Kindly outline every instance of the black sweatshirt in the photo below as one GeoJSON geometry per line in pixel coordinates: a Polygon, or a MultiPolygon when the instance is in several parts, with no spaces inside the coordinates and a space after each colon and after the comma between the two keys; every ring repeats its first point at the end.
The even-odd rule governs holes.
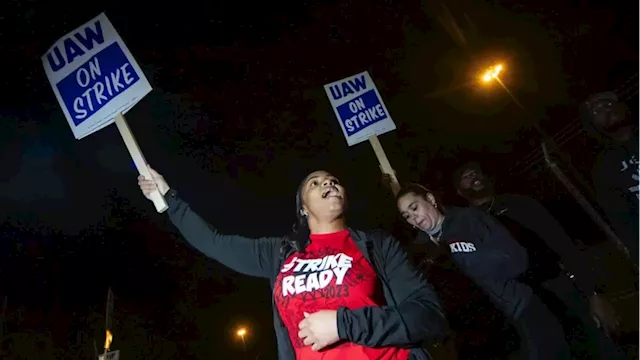
{"type": "MultiPolygon", "coordinates": [[[[410,359],[430,359],[429,354],[419,347],[424,340],[443,336],[446,330],[446,324],[436,293],[427,283],[422,275],[411,266],[404,251],[393,237],[377,232],[366,233],[355,230],[350,230],[353,239],[359,249],[372,266],[381,282],[386,306],[352,309],[340,308],[337,313],[338,332],[340,339],[368,347],[394,346],[412,348],[410,359]]],[[[230,268],[246,275],[265,278],[269,280],[272,290],[271,294],[264,294],[271,297],[279,359],[284,360],[294,360],[295,354],[289,336],[274,305],[273,287],[284,260],[294,252],[284,237],[275,237],[252,239],[237,235],[222,235],[191,210],[188,204],[178,198],[175,190],[170,190],[166,196],[169,207],[169,217],[187,241],[200,252],[230,268]]]]}
{"type": "MultiPolygon", "coordinates": [[[[517,279],[527,270],[528,262],[527,251],[514,240],[506,228],[491,216],[477,209],[452,207],[447,209],[446,217],[442,225],[442,234],[439,241],[442,246],[448,247],[454,262],[458,268],[487,294],[497,308],[512,320],[517,320],[522,312],[528,305],[533,293],[532,288],[517,279]]],[[[429,241],[429,237],[425,232],[420,232],[418,242],[422,243],[429,241]]]]}
{"type": "Polygon", "coordinates": [[[586,259],[567,234],[563,228],[553,216],[544,206],[534,199],[526,196],[504,194],[495,196],[493,201],[480,206],[479,208],[494,216],[499,220],[511,231],[515,238],[529,253],[530,265],[527,276],[537,285],[560,275],[561,270],[558,264],[558,260],[575,276],[574,280],[579,289],[587,296],[591,296],[595,290],[594,276],[588,267],[586,259]]]}
{"type": "Polygon", "coordinates": [[[594,171],[594,179],[598,201],[605,213],[615,233],[628,248],[631,258],[637,265],[639,253],[639,231],[640,227],[639,206],[639,196],[640,173],[638,165],[640,161],[638,136],[637,131],[626,144],[608,144],[606,148],[598,157],[594,171]]]}

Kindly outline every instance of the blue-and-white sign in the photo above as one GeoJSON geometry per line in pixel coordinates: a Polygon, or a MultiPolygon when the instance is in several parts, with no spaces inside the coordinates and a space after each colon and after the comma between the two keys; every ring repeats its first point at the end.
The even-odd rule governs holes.
{"type": "Polygon", "coordinates": [[[366,140],[373,135],[379,135],[397,129],[375,85],[367,71],[323,86],[334,110],[349,146],[354,145],[366,140]]]}
{"type": "Polygon", "coordinates": [[[101,14],[58,40],[42,58],[45,72],[76,139],[89,135],[114,122],[117,113],[125,113],[151,91],[151,87],[141,69],[104,13],[101,14]]]}

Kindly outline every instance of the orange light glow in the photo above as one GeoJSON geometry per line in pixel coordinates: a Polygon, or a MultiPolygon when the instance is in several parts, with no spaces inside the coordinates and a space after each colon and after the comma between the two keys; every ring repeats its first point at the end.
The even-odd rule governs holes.
{"type": "Polygon", "coordinates": [[[108,328],[106,331],[106,335],[104,347],[108,352],[109,349],[113,339],[113,336],[110,330],[108,328]]]}
{"type": "Polygon", "coordinates": [[[482,80],[487,83],[494,79],[498,77],[503,68],[504,67],[500,64],[496,64],[498,65],[493,66],[486,70],[482,77],[482,80]]]}

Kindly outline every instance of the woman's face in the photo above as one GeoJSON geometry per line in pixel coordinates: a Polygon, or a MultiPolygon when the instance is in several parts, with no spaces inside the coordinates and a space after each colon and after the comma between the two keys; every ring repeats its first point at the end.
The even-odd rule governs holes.
{"type": "Polygon", "coordinates": [[[338,179],[326,171],[315,171],[307,176],[302,187],[302,197],[303,209],[309,216],[318,220],[322,219],[330,221],[341,216],[346,208],[347,200],[345,189],[339,183],[338,179]]]}
{"type": "Polygon", "coordinates": [[[435,197],[431,194],[429,194],[425,197],[411,192],[400,197],[397,202],[398,209],[405,220],[414,227],[427,232],[436,227],[438,220],[441,215],[440,211],[437,209],[435,197]]]}

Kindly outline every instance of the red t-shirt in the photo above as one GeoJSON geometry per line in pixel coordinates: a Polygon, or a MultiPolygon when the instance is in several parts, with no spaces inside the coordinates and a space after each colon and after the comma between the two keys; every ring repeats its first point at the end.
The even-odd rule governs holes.
{"type": "Polygon", "coordinates": [[[294,253],[285,261],[277,278],[274,289],[274,295],[277,308],[291,339],[298,360],[408,360],[409,350],[388,347],[382,348],[370,348],[344,341],[320,351],[312,351],[310,346],[304,346],[303,341],[298,336],[299,324],[304,318],[304,312],[313,313],[322,310],[336,310],[341,307],[353,309],[369,306],[380,306],[384,304],[375,272],[351,238],[348,229],[336,233],[317,235],[312,235],[304,254],[294,253]]]}

